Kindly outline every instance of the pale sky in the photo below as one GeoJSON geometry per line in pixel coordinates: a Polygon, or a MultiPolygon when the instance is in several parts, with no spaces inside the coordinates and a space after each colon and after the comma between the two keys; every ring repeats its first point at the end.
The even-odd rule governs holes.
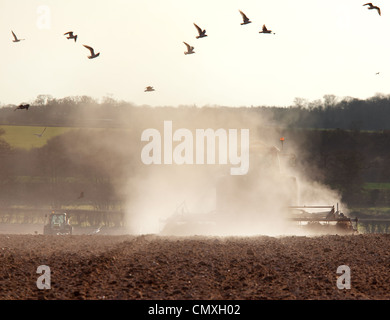
{"type": "Polygon", "coordinates": [[[382,8],[382,17],[375,11],[362,6],[366,1],[349,0],[154,0],[0,0],[0,39],[1,43],[0,78],[0,104],[31,102],[40,94],[49,94],[56,98],[85,95],[98,99],[108,95],[116,99],[131,102],[137,105],[166,106],[190,105],[251,106],[291,106],[296,96],[311,100],[320,99],[326,94],[333,94],[339,97],[349,96],[364,99],[379,93],[390,94],[390,2],[382,0],[372,2],[382,8]],[[87,58],[89,52],[82,44],[93,46],[100,56],[91,60],[87,58]],[[193,23],[207,30],[208,37],[196,40],[197,32],[193,23]],[[73,30],[78,36],[77,42],[67,40],[63,33],[73,30]],[[243,11],[253,23],[242,26],[239,10],[243,11]],[[183,55],[186,48],[183,41],[195,46],[195,54],[183,55]],[[259,34],[263,23],[276,34],[259,34]],[[25,41],[13,43],[12,30],[25,41]],[[157,90],[146,94],[144,90],[149,84],[157,90]]]}

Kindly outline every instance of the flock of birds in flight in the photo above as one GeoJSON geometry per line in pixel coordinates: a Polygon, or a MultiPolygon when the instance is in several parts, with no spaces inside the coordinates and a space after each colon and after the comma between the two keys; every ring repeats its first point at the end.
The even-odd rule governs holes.
{"type": "MultiPolygon", "coordinates": [[[[196,36],[196,39],[201,39],[199,38],[207,37],[206,30],[199,27],[197,24],[193,23],[196,28],[198,32],[198,36],[196,36]]],[[[242,17],[243,21],[241,24],[241,25],[245,25],[251,23],[250,19],[247,17],[245,13],[240,10],[239,11],[242,17]]],[[[189,44],[185,42],[182,42],[186,45],[187,49],[188,50],[183,53],[186,55],[195,53],[194,48],[194,47],[189,44]]],[[[268,30],[265,24],[264,24],[261,31],[258,32],[260,33],[269,34],[273,33],[272,30],[268,30]]]]}
{"type": "MultiPolygon", "coordinates": [[[[89,46],[85,45],[82,45],[89,50],[91,55],[87,57],[90,59],[93,59],[99,56],[101,54],[99,53],[95,53],[93,48],[89,46]]],[[[78,35],[74,35],[73,31],[68,32],[64,33],[64,35],[67,35],[67,39],[74,39],[75,43],[77,40],[78,35]]],[[[13,42],[19,42],[22,40],[26,40],[24,39],[19,39],[13,31],[11,29],[12,34],[14,38],[13,42]]]]}
{"type": "MultiPolygon", "coordinates": [[[[91,55],[87,57],[90,59],[92,59],[97,57],[101,54],[100,53],[96,53],[95,55],[94,49],[91,47],[86,45],[82,45],[89,50],[90,50],[91,55]]],[[[68,32],[64,33],[64,35],[67,35],[67,39],[74,39],[74,42],[78,41],[77,40],[77,35],[75,35],[74,36],[73,31],[68,32]]]]}
{"type": "MultiPolygon", "coordinates": [[[[198,36],[196,36],[196,39],[207,37],[206,30],[202,29],[196,24],[194,24],[198,32],[198,36]]],[[[95,53],[93,48],[87,45],[82,45],[90,51],[90,56],[88,56],[89,59],[93,59],[98,57],[101,53],[95,53]]],[[[68,40],[72,39],[76,42],[78,36],[72,31],[64,33],[68,40]]],[[[240,25],[245,25],[251,23],[250,19],[240,10],[239,11],[242,17],[243,21],[240,25]]],[[[194,47],[185,42],[183,42],[186,46],[188,50],[183,53],[186,55],[195,53],[194,47]]],[[[264,24],[261,31],[258,33],[271,34],[273,30],[268,30],[264,24]]],[[[13,42],[19,42],[26,39],[21,39],[17,38],[16,34],[11,30],[12,34],[14,38],[13,42]]],[[[156,90],[151,86],[147,86],[143,92],[152,92],[156,90]]],[[[21,105],[14,110],[20,109],[24,109],[28,110],[28,106],[27,108],[21,105]]]]}
{"type": "MultiPolygon", "coordinates": [[[[199,27],[197,24],[193,23],[198,32],[198,36],[196,36],[196,39],[207,37],[206,30],[199,27]]],[[[98,57],[101,53],[95,53],[94,49],[87,45],[82,45],[90,51],[90,56],[86,56],[90,59],[93,59],[98,57]]],[[[195,47],[183,41],[187,49],[184,53],[185,55],[194,54],[195,47]]],[[[367,3],[362,6],[368,6],[368,10],[376,10],[381,17],[381,9],[377,6],[371,3],[367,3]]],[[[240,25],[245,25],[253,22],[247,17],[245,13],[240,10],[239,11],[242,17],[243,21],[240,25]]],[[[70,31],[63,34],[67,36],[67,39],[74,39],[75,43],[77,40],[77,35],[74,34],[73,31],[70,31]]],[[[268,34],[276,34],[272,30],[268,30],[265,24],[263,24],[262,29],[259,33],[268,34]]],[[[19,42],[26,39],[21,39],[17,38],[16,34],[11,30],[12,34],[14,38],[13,42],[19,42]]],[[[147,86],[143,92],[152,92],[156,90],[151,86],[147,86]]],[[[28,110],[29,105],[20,105],[14,110],[20,109],[24,109],[28,110]]],[[[380,73],[378,72],[375,74],[377,75],[380,73]]]]}

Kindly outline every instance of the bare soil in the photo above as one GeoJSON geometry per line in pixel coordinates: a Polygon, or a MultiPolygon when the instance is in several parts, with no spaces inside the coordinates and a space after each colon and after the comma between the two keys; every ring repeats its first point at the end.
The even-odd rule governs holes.
{"type": "Polygon", "coordinates": [[[390,235],[331,235],[311,237],[302,236],[274,237],[259,236],[255,237],[167,237],[152,235],[137,236],[125,235],[87,235],[47,236],[39,234],[0,234],[0,300],[48,299],[52,300],[97,299],[144,299],[182,299],[186,300],[211,299],[252,299],[256,300],[269,299],[283,300],[288,299],[390,299],[390,235]],[[351,271],[351,289],[338,289],[336,282],[339,275],[336,269],[341,265],[348,265],[351,271]],[[43,290],[37,288],[36,282],[39,276],[36,269],[41,265],[50,266],[51,288],[43,290]]]}

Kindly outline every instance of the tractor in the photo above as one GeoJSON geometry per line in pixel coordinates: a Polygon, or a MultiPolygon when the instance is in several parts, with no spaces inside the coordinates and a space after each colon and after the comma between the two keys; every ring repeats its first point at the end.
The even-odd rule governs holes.
{"type": "Polygon", "coordinates": [[[67,213],[57,213],[53,212],[48,216],[44,216],[49,219],[47,223],[44,227],[44,231],[42,232],[46,235],[71,235],[73,232],[73,228],[69,221],[70,219],[67,215],[67,213]]]}

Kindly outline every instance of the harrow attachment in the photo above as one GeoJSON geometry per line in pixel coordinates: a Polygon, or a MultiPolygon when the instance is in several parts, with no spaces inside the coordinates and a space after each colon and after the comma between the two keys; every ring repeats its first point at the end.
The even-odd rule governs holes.
{"type": "Polygon", "coordinates": [[[289,206],[290,215],[289,220],[297,223],[299,227],[306,227],[311,230],[329,233],[339,232],[342,233],[349,233],[353,234],[358,232],[357,227],[358,218],[350,218],[346,216],[337,208],[334,206],[289,206]],[[328,210],[321,210],[326,209],[328,210]]]}

